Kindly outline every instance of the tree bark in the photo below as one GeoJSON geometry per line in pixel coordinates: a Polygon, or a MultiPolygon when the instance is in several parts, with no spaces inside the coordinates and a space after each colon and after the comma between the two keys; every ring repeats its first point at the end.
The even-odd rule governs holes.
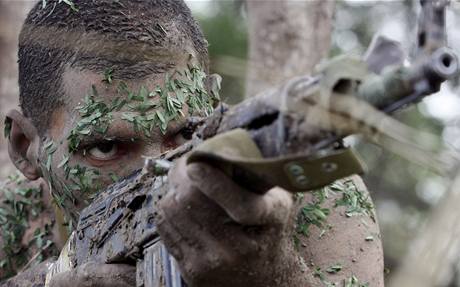
{"type": "Polygon", "coordinates": [[[3,124],[6,112],[10,109],[18,107],[18,93],[19,95],[17,76],[18,76],[17,65],[17,56],[18,36],[23,21],[28,11],[34,3],[33,1],[0,1],[0,90],[0,153],[0,180],[10,173],[15,170],[14,166],[10,162],[7,151],[7,143],[3,135],[4,124],[3,124]]]}
{"type": "Polygon", "coordinates": [[[450,190],[440,204],[435,207],[428,220],[414,240],[407,255],[403,260],[401,266],[389,284],[390,287],[428,287],[447,286],[452,281],[459,258],[460,244],[460,215],[459,211],[460,199],[460,172],[456,177],[450,190]]]}
{"type": "Polygon", "coordinates": [[[328,55],[332,28],[332,19],[335,5],[335,1],[293,1],[285,0],[269,1],[247,0],[248,9],[249,49],[249,61],[246,90],[246,96],[252,96],[268,88],[281,83],[287,79],[300,75],[311,74],[313,68],[320,60],[328,55]]]}

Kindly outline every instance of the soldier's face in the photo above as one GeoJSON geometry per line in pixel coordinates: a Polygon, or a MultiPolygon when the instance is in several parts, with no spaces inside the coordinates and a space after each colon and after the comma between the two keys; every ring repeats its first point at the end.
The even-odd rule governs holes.
{"type": "MultiPolygon", "coordinates": [[[[170,71],[140,80],[113,80],[109,69],[105,74],[96,73],[92,71],[72,68],[65,71],[63,78],[63,85],[65,97],[65,104],[57,110],[53,111],[49,130],[42,142],[40,158],[44,177],[50,184],[54,198],[58,204],[73,216],[90,201],[95,192],[143,167],[144,157],[151,156],[155,157],[185,142],[182,131],[190,106],[182,93],[170,92],[174,89],[182,90],[173,79],[182,79],[184,74],[170,71]]],[[[174,67],[174,71],[190,71],[189,67],[185,64],[174,67]]]]}

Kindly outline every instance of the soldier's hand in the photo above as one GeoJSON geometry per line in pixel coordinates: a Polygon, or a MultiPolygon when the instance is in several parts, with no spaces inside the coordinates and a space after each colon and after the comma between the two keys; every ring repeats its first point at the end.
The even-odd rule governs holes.
{"type": "Polygon", "coordinates": [[[136,286],[136,276],[135,267],[133,266],[121,264],[109,264],[87,263],[80,266],[73,270],[61,273],[55,275],[50,282],[50,287],[131,287],[136,286]]]}
{"type": "Polygon", "coordinates": [[[253,193],[239,186],[218,170],[208,165],[194,163],[186,167],[184,159],[180,159],[169,174],[170,192],[159,202],[159,213],[157,222],[160,234],[168,249],[178,262],[183,277],[191,287],[226,286],[252,287],[283,286],[299,287],[312,286],[306,267],[301,262],[293,247],[291,234],[295,212],[292,195],[281,188],[273,188],[263,195],[253,193]]]}

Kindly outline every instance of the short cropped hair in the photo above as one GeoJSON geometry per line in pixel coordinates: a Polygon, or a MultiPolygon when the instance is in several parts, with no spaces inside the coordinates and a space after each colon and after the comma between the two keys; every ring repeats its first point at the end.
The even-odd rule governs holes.
{"type": "Polygon", "coordinates": [[[41,135],[48,129],[51,112],[63,104],[62,76],[66,67],[75,67],[100,72],[110,68],[114,78],[129,79],[138,79],[173,68],[173,64],[167,61],[167,51],[183,51],[186,45],[192,47],[200,64],[207,72],[208,66],[208,58],[207,43],[197,23],[192,16],[190,10],[182,0],[74,0],[77,10],[73,9],[64,2],[56,0],[48,0],[44,8],[41,0],[31,9],[20,33],[18,58],[19,62],[19,71],[20,105],[25,116],[31,119],[41,135]]]}

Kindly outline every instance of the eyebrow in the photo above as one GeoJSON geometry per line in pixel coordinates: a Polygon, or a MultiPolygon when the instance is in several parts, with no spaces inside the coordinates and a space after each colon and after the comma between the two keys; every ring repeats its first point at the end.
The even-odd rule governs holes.
{"type": "MultiPolygon", "coordinates": [[[[87,135],[81,135],[80,140],[79,149],[83,149],[86,147],[97,144],[103,141],[137,142],[143,140],[147,142],[147,144],[151,144],[155,142],[161,142],[163,139],[178,133],[185,127],[187,121],[185,119],[170,123],[167,130],[166,134],[162,134],[158,128],[155,128],[149,136],[146,136],[142,130],[135,131],[133,124],[125,120],[122,120],[121,117],[115,117],[109,125],[107,132],[103,133],[96,132],[96,127],[90,127],[91,132],[87,135]]],[[[120,113],[115,112],[114,115],[122,115],[120,113]]]]}
{"type": "Polygon", "coordinates": [[[133,137],[129,137],[116,135],[110,136],[104,135],[97,133],[89,135],[83,136],[82,135],[78,149],[82,150],[88,147],[95,145],[104,141],[108,141],[129,142],[138,142],[141,138],[137,136],[133,137]]]}

